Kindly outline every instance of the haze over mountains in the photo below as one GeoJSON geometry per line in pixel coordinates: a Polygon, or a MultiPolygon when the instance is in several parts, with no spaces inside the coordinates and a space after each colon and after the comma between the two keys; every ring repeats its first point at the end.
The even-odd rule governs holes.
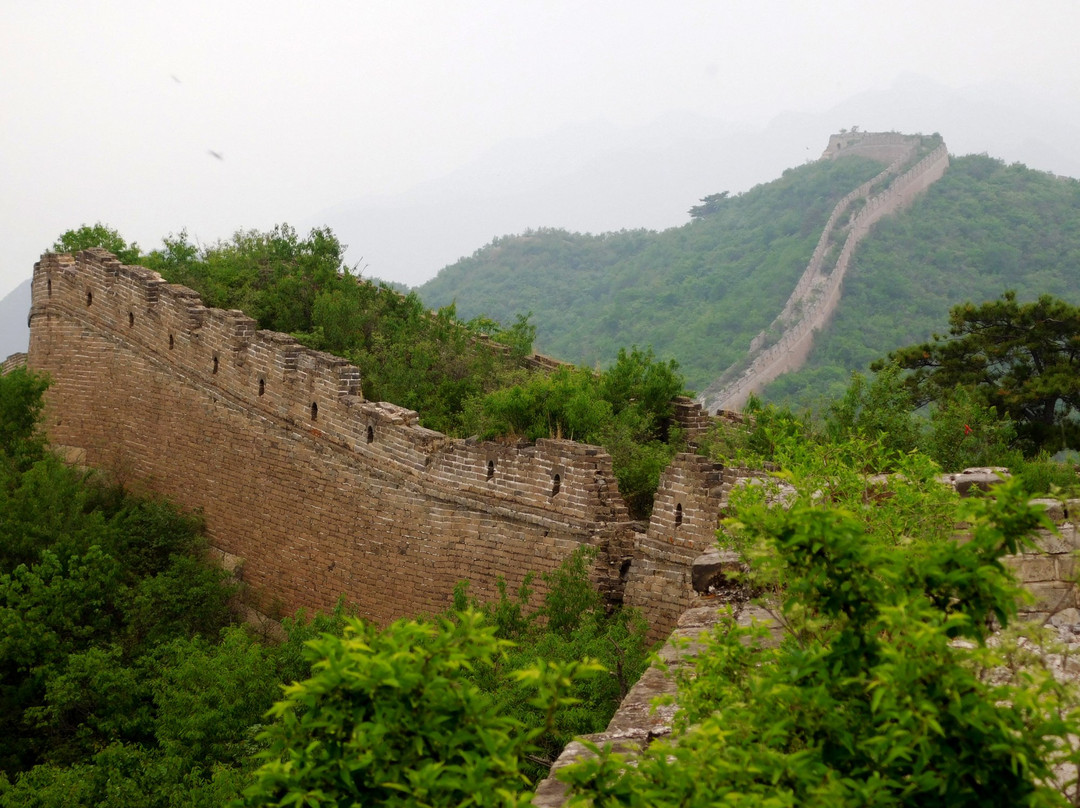
{"type": "Polygon", "coordinates": [[[954,90],[918,76],[903,76],[886,90],[865,92],[823,112],[784,112],[762,128],[675,113],[644,128],[626,129],[598,122],[573,126],[536,139],[510,141],[451,174],[395,196],[353,199],[316,214],[304,226],[328,224],[351,249],[350,254],[366,275],[417,286],[442,267],[472,253],[495,237],[540,227],[559,227],[583,233],[640,228],[660,229],[686,223],[688,208],[703,196],[725,190],[735,193],[778,177],[784,170],[819,157],[831,133],[853,126],[869,131],[941,132],[953,154],[982,153],[1057,174],[1080,177],[1080,112],[1073,106],[1055,105],[1005,85],[989,84],[954,90]]]}
{"type": "MultiPolygon", "coordinates": [[[[1060,175],[1080,176],[1080,110],[1074,105],[1054,104],[1007,86],[986,84],[954,90],[919,76],[901,76],[889,89],[864,92],[824,112],[783,112],[762,128],[674,113],[643,128],[623,128],[599,122],[578,124],[533,139],[508,141],[455,172],[395,196],[358,198],[329,208],[295,224],[300,229],[328,224],[350,249],[349,257],[365,275],[416,285],[434,276],[443,267],[486,246],[494,238],[545,226],[592,233],[640,228],[661,229],[687,223],[687,210],[703,196],[725,190],[735,193],[779,177],[784,170],[818,158],[832,132],[855,125],[864,130],[941,132],[953,154],[982,153],[1060,175]]],[[[26,349],[25,292],[20,289],[0,301],[3,312],[0,357],[26,349]]],[[[142,240],[145,249],[158,244],[142,240]]]]}

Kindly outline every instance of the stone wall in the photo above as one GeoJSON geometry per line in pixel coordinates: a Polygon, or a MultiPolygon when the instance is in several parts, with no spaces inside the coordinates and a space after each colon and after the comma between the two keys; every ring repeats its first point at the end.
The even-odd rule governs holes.
{"type": "Polygon", "coordinates": [[[11,355],[0,364],[0,375],[5,375],[17,368],[25,366],[27,362],[27,353],[17,353],[11,355]]]}
{"type": "Polygon", "coordinates": [[[696,597],[692,579],[692,568],[694,560],[716,548],[719,522],[727,505],[729,492],[741,478],[759,476],[757,472],[723,466],[697,454],[683,453],[677,456],[662,474],[647,532],[638,538],[626,583],[624,598],[626,605],[639,608],[648,616],[651,640],[659,640],[668,635],[683,612],[692,605],[696,597]]]}
{"type": "Polygon", "coordinates": [[[835,159],[842,156],[852,155],[865,157],[879,161],[888,165],[907,158],[910,154],[912,145],[918,142],[920,137],[893,132],[883,133],[859,132],[854,131],[831,135],[826,150],[821,154],[821,159],[835,159]]]}
{"type": "MultiPolygon", "coordinates": [[[[553,765],[549,776],[538,785],[533,803],[538,808],[558,808],[566,803],[566,786],[556,778],[557,771],[592,754],[582,740],[601,747],[608,744],[632,761],[655,740],[670,737],[676,712],[680,668],[691,663],[700,646],[693,641],[716,627],[721,609],[731,602],[720,595],[688,591],[683,608],[669,628],[670,635],[655,661],[627,695],[603,732],[585,736],[568,744],[553,765]]],[[[1080,517],[1080,500],[1061,501],[1048,499],[1035,500],[1044,506],[1056,530],[1038,530],[1033,550],[1003,559],[1032,597],[1021,605],[1021,618],[1055,625],[1063,618],[1071,623],[1071,637],[1080,632],[1076,578],[1076,553],[1080,546],[1077,528],[1080,517]]],[[[691,461],[685,456],[678,457],[665,489],[678,498],[692,492],[694,478],[713,481],[739,478],[735,471],[691,461]]],[[[969,469],[956,474],[944,475],[942,481],[954,487],[961,496],[969,495],[975,489],[985,490],[1003,477],[1003,469],[969,469]]],[[[781,641],[783,633],[767,610],[743,600],[735,600],[733,612],[740,626],[755,623],[769,627],[773,643],[781,641]]],[[[696,546],[707,546],[700,525],[684,548],[691,550],[682,557],[688,557],[696,546]]],[[[725,502],[732,483],[721,482],[722,491],[711,497],[710,507],[722,498],[725,502]]],[[[627,600],[632,600],[639,580],[632,571],[627,587],[627,600]]],[[[687,586],[677,575],[666,578],[668,589],[687,586]]],[[[667,530],[672,537],[678,534],[668,518],[667,530]]],[[[679,560],[672,569],[676,569],[685,561],[679,560]]],[[[678,551],[667,554],[674,560],[678,551]]]]}
{"type": "Polygon", "coordinates": [[[418,425],[416,412],[363,398],[359,370],[340,358],[306,349],[286,335],[256,330],[254,321],[239,312],[207,309],[192,290],[166,283],[151,270],[123,265],[104,250],[86,250],[75,256],[46,254],[34,269],[29,365],[54,379],[46,399],[46,429],[54,446],[84,463],[204,513],[211,542],[222,552],[243,558],[243,577],[263,610],[290,612],[299,607],[326,609],[341,595],[356,603],[363,615],[379,622],[446,608],[456,581],[468,578],[476,595],[492,596],[498,575],[515,587],[527,571],[550,571],[582,543],[600,547],[593,575],[617,602],[635,536],[606,454],[599,448],[558,439],[520,445],[454,440],[418,425]]]}
{"type": "Polygon", "coordinates": [[[1056,499],[1037,500],[1046,506],[1049,517],[1055,523],[1056,531],[1040,530],[1035,537],[1035,548],[1026,552],[1005,558],[1005,562],[1013,571],[1019,581],[1031,596],[1031,600],[1021,604],[1021,613],[1025,618],[1045,622],[1057,614],[1080,606],[1077,590],[1077,552],[1080,548],[1080,537],[1077,530],[1077,522],[1080,517],[1080,499],[1067,500],[1064,504],[1056,499]]]}
{"type": "MultiPolygon", "coordinates": [[[[802,367],[812,347],[815,333],[825,327],[840,301],[843,281],[858,243],[878,220],[907,206],[921,193],[943,175],[948,165],[948,149],[942,144],[900,175],[899,170],[914,153],[919,142],[917,138],[889,133],[861,133],[856,136],[871,150],[879,146],[898,153],[892,163],[882,172],[845,196],[834,208],[808,265],[782,311],[770,326],[770,330],[781,335],[773,345],[765,346],[766,332],[762,332],[751,344],[750,366],[734,379],[731,368],[700,395],[699,400],[710,411],[741,408],[749,397],[782,374],[802,367]],[[826,259],[834,244],[841,238],[844,243],[834,266],[828,265],[826,259]],[[865,200],[864,206],[851,216],[852,205],[859,199],[865,200]]],[[[860,153],[855,142],[838,151],[840,155],[860,153]]]]}

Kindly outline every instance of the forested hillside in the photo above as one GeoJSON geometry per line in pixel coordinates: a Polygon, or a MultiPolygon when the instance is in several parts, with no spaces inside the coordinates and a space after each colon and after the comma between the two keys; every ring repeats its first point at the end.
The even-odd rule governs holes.
{"type": "Polygon", "coordinates": [[[417,291],[429,306],[442,306],[456,300],[459,314],[468,319],[481,313],[507,323],[518,313],[533,312],[537,350],[579,363],[608,365],[622,345],[651,345],[661,358],[677,358],[691,388],[700,389],[744,353],[751,339],[778,314],[806,264],[836,201],[881,170],[881,163],[854,157],[834,162],[813,163],[785,172],[782,178],[731,198],[721,194],[695,209],[692,222],[660,233],[642,230],[593,235],[547,229],[499,239],[445,270],[417,291]]]}
{"type": "Polygon", "coordinates": [[[780,379],[766,390],[766,397],[810,405],[822,396],[835,397],[846,387],[851,369],[864,370],[870,362],[903,345],[924,340],[943,329],[950,307],[966,301],[978,302],[999,297],[1007,288],[1016,290],[1020,299],[1031,300],[1045,293],[1080,304],[1077,274],[1080,269],[1080,182],[982,156],[955,157],[944,177],[903,214],[882,220],[861,245],[845,280],[843,297],[830,328],[818,338],[805,368],[780,379]]]}
{"type": "MultiPolygon", "coordinates": [[[[504,320],[516,312],[532,311],[538,350],[583,363],[610,364],[619,345],[652,346],[660,356],[677,358],[691,388],[700,390],[746,352],[750,341],[779,312],[803,269],[835,200],[879,169],[879,164],[849,157],[832,163],[815,163],[787,171],[781,179],[732,198],[717,198],[686,225],[659,233],[638,231],[593,236],[547,230],[498,239],[417,290],[430,306],[455,300],[465,317],[482,311],[504,320]]],[[[1077,303],[1074,279],[1080,260],[1080,183],[981,156],[956,157],[944,178],[908,211],[882,221],[864,241],[845,280],[844,295],[831,328],[819,338],[807,369],[784,377],[766,391],[766,397],[804,404],[841,393],[852,370],[864,370],[869,362],[902,345],[926,339],[947,320],[948,309],[959,302],[992,299],[1011,287],[1025,300],[1046,292],[1077,303]]]]}

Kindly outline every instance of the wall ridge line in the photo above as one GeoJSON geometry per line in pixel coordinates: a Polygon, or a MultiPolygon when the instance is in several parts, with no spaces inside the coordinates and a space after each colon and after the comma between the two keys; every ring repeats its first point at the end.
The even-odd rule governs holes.
{"type": "Polygon", "coordinates": [[[947,148],[943,142],[900,174],[899,170],[911,158],[921,141],[919,136],[908,136],[891,133],[854,133],[832,136],[822,159],[830,159],[850,153],[858,153],[866,142],[873,148],[886,147],[896,155],[887,168],[849,193],[838,202],[828,220],[808,265],[781,312],[766,329],[751,342],[749,367],[733,380],[729,377],[745,359],[732,365],[697,398],[707,410],[737,409],[743,406],[750,394],[784,373],[802,366],[812,347],[815,333],[828,322],[840,300],[840,289],[855,248],[876,221],[907,206],[913,198],[942,176],[948,164],[947,148]],[[835,245],[833,235],[848,230],[835,264],[825,276],[824,257],[835,245]],[[838,228],[838,222],[858,197],[865,200],[863,207],[838,228]],[[780,336],[773,345],[764,346],[768,330],[780,329],[780,336]],[[885,189],[870,197],[873,187],[891,177],[891,181],[885,189]]]}
{"type": "Polygon", "coordinates": [[[357,604],[364,615],[378,622],[447,608],[457,581],[470,578],[478,595],[494,597],[497,576],[517,587],[526,571],[550,572],[576,547],[586,543],[600,548],[592,574],[611,599],[622,599],[620,573],[640,525],[631,521],[614,479],[610,456],[598,447],[548,438],[522,446],[456,439],[420,426],[415,411],[362,398],[359,370],[344,359],[306,349],[290,336],[262,330],[241,312],[206,308],[192,290],[168,283],[146,268],[124,266],[105,251],[92,250],[73,255],[46,254],[35,266],[29,366],[54,377],[46,402],[46,429],[53,443],[81,454],[84,465],[109,469],[189,508],[203,509],[211,545],[245,560],[244,575],[264,612],[300,607],[329,609],[341,593],[357,604]]]}

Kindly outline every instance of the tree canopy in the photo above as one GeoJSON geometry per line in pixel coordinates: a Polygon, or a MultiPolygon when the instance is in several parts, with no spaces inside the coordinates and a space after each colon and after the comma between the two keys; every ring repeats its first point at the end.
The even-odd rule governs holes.
{"type": "MultiPolygon", "coordinates": [[[[1045,294],[1032,303],[1020,303],[1012,290],[997,300],[980,304],[966,303],[951,309],[949,335],[934,335],[933,340],[899,349],[888,358],[910,372],[906,380],[916,406],[942,400],[957,387],[969,388],[983,403],[1014,422],[1019,436],[1032,448],[1054,450],[1070,445],[1075,447],[1080,428],[1073,415],[1080,405],[1080,308],[1045,294]]],[[[880,360],[873,368],[879,369],[884,365],[880,360]]]]}
{"type": "Polygon", "coordinates": [[[103,248],[114,254],[125,264],[137,264],[140,258],[139,246],[133,242],[129,245],[123,237],[114,229],[98,221],[93,225],[83,225],[78,228],[66,231],[52,244],[51,251],[61,253],[71,253],[97,247],[103,248]]]}

